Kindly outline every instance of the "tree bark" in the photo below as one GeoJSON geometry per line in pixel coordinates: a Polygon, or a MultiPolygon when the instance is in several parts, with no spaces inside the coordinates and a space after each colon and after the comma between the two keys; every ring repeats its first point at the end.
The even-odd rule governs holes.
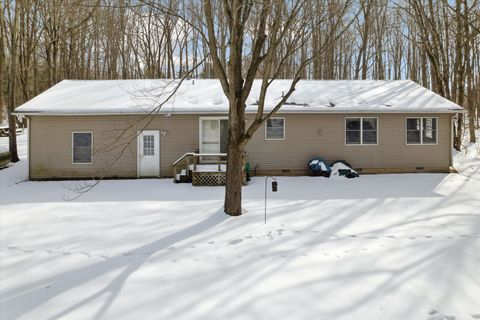
{"type": "Polygon", "coordinates": [[[237,142],[235,138],[233,139],[230,137],[228,148],[226,183],[229,187],[225,189],[224,212],[232,216],[238,216],[242,214],[242,197],[243,175],[243,163],[244,151],[243,144],[237,142]]]}

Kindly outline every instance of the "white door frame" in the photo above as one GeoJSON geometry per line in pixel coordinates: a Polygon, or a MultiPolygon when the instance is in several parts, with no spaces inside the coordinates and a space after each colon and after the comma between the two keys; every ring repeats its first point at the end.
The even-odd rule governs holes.
{"type": "Polygon", "coordinates": [[[144,177],[160,177],[160,130],[144,130],[142,131],[137,131],[137,178],[144,177]],[[155,166],[154,170],[157,172],[153,174],[143,175],[142,174],[141,162],[144,157],[143,152],[144,152],[143,143],[143,138],[145,134],[152,135],[153,133],[154,139],[154,148],[155,166]]]}

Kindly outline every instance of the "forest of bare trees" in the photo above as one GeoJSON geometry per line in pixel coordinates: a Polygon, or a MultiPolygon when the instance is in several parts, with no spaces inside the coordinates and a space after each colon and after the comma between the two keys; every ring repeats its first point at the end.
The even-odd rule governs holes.
{"type": "MultiPolygon", "coordinates": [[[[456,119],[454,147],[460,149],[464,134],[468,135],[470,142],[475,142],[475,128],[479,126],[480,106],[480,0],[208,0],[3,0],[1,9],[0,34],[0,106],[7,111],[10,124],[17,120],[11,113],[19,105],[63,79],[121,79],[144,78],[218,78],[230,102],[230,144],[239,148],[229,148],[229,154],[240,154],[253,133],[264,121],[261,92],[257,118],[249,128],[245,128],[243,106],[254,78],[263,78],[262,93],[266,92],[270,78],[292,79],[292,89],[284,95],[286,100],[300,79],[374,79],[385,80],[410,79],[463,106],[467,112],[456,119]]],[[[18,161],[15,145],[15,127],[10,125],[11,161],[18,161]]]]}
{"type": "MultiPolygon", "coordinates": [[[[24,0],[20,1],[6,0],[2,2],[0,49],[0,105],[12,109],[63,79],[179,78],[210,53],[204,37],[206,27],[201,0],[24,0]]],[[[382,0],[301,0],[302,19],[308,19],[311,35],[294,54],[289,55],[278,74],[279,78],[293,78],[303,56],[322,49],[322,54],[316,55],[301,74],[301,78],[316,79],[411,79],[464,106],[469,112],[470,133],[473,140],[473,125],[477,124],[480,92],[480,2],[476,0],[404,0],[400,1],[382,0]]],[[[222,6],[226,1],[212,1],[220,59],[226,62],[229,37],[222,6]]],[[[212,61],[210,57],[196,70],[192,76],[200,78],[215,78],[212,61]]],[[[292,48],[277,46],[277,57],[285,57],[284,51],[292,48]]]]}

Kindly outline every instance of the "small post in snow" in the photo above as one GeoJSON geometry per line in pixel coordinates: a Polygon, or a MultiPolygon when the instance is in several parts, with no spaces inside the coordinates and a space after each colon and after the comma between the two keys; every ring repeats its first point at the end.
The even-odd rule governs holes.
{"type": "Polygon", "coordinates": [[[265,196],[264,215],[264,222],[266,225],[267,217],[267,181],[270,177],[273,181],[272,182],[272,192],[277,192],[278,188],[278,182],[277,182],[275,177],[269,176],[268,175],[265,179],[265,196]]]}

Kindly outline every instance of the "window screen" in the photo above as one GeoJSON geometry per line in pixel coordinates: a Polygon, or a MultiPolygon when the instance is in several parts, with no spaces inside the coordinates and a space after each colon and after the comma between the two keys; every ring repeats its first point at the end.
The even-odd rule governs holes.
{"type": "Polygon", "coordinates": [[[362,118],[362,143],[365,144],[377,144],[377,118],[362,118]]]}
{"type": "Polygon", "coordinates": [[[285,127],[284,118],[272,118],[267,120],[266,125],[266,139],[269,140],[283,140],[285,137],[285,127]]]}
{"type": "Polygon", "coordinates": [[[73,133],[73,144],[72,146],[73,150],[72,154],[73,158],[73,163],[92,163],[92,133],[86,132],[79,132],[77,133],[73,133]]]}
{"type": "Polygon", "coordinates": [[[407,119],[407,143],[410,144],[420,144],[421,142],[421,123],[420,118],[414,118],[416,119],[410,118],[412,119],[407,119]]]}
{"type": "Polygon", "coordinates": [[[408,118],[406,121],[406,126],[407,144],[433,144],[437,143],[437,118],[408,118]]]}
{"type": "Polygon", "coordinates": [[[423,125],[422,132],[423,140],[421,141],[425,144],[434,144],[438,141],[436,141],[437,133],[437,119],[435,118],[423,118],[422,121],[422,127],[423,125]]]}
{"type": "Polygon", "coordinates": [[[346,121],[346,143],[349,144],[361,144],[361,118],[347,118],[346,121]]]}

